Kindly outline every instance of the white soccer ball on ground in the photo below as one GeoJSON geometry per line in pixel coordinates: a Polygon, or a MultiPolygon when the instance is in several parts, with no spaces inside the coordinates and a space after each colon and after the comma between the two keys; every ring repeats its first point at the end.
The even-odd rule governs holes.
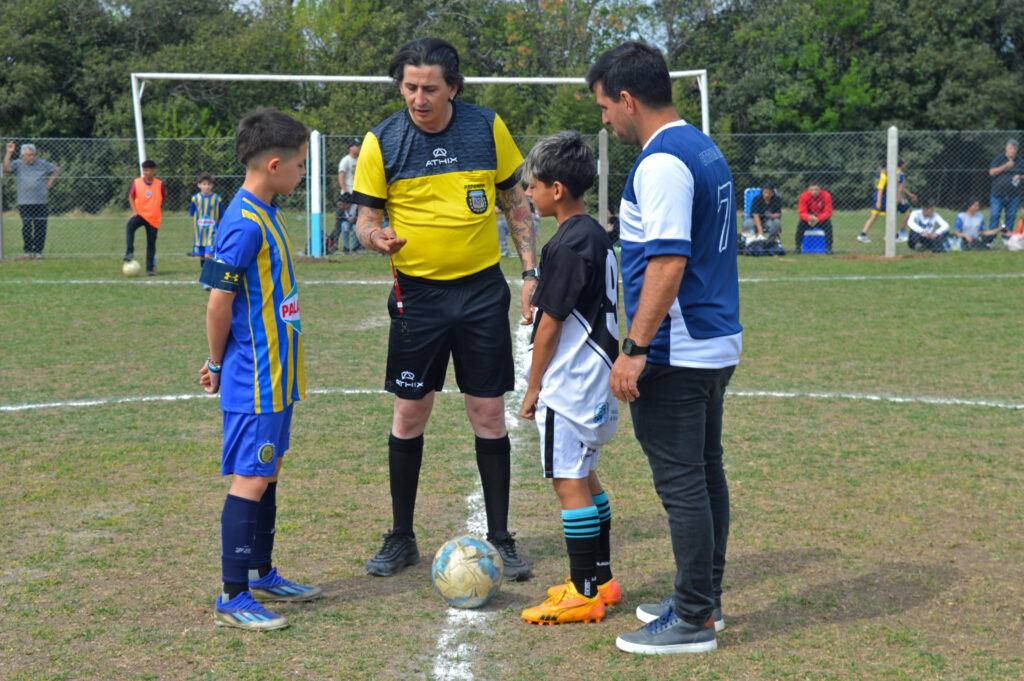
{"type": "Polygon", "coordinates": [[[124,262],[122,270],[124,275],[128,277],[136,277],[140,275],[142,269],[140,263],[134,259],[124,262]]]}
{"type": "Polygon", "coordinates": [[[449,605],[459,608],[478,608],[487,603],[499,589],[503,578],[503,564],[500,554],[489,542],[469,535],[462,535],[449,540],[436,552],[431,571],[432,580],[436,590],[449,605]]]}

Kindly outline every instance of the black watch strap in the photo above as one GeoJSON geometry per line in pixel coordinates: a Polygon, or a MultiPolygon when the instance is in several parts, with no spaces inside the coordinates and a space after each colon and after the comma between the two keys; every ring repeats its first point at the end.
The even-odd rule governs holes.
{"type": "Polygon", "coordinates": [[[622,341],[622,350],[623,354],[630,356],[647,355],[650,350],[650,346],[639,346],[631,339],[627,337],[622,341]]]}
{"type": "Polygon", "coordinates": [[[531,278],[535,279],[539,278],[539,267],[534,267],[534,268],[522,271],[522,278],[525,280],[531,278]]]}

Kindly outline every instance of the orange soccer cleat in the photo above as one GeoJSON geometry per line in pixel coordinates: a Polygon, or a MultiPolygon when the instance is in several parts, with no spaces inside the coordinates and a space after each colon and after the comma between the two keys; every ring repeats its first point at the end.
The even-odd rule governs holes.
{"type": "Polygon", "coordinates": [[[600,622],[605,614],[605,606],[600,595],[588,598],[580,594],[570,579],[565,584],[549,589],[549,597],[540,605],[525,609],[522,613],[523,619],[531,623],[552,625],[575,622],[600,622]]]}

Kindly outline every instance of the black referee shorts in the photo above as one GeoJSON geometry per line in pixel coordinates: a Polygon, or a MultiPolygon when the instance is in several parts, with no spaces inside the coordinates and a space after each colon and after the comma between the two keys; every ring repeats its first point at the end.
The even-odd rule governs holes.
{"type": "Polygon", "coordinates": [[[514,370],[509,315],[511,294],[500,268],[496,265],[470,276],[449,281],[423,279],[398,273],[398,281],[404,312],[399,314],[395,289],[389,297],[388,306],[391,319],[385,389],[404,399],[420,399],[431,391],[440,391],[444,383],[449,356],[453,356],[456,379],[461,392],[478,397],[497,397],[514,389],[514,370]]]}

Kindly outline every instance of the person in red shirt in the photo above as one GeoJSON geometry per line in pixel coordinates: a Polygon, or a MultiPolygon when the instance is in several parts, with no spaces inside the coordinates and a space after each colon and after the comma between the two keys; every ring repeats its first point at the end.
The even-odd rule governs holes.
{"type": "Polygon", "coordinates": [[[833,213],[832,200],[830,193],[822,189],[818,182],[812,180],[807,190],[800,195],[799,202],[799,214],[800,220],[796,229],[796,237],[795,250],[797,254],[801,253],[804,233],[807,229],[822,229],[825,234],[827,254],[832,254],[833,232],[833,227],[830,219],[833,213]]]}

